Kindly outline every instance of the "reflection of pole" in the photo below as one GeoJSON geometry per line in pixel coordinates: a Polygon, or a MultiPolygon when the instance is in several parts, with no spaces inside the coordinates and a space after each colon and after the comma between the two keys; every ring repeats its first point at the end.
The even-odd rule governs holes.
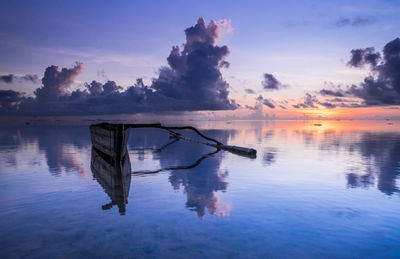
{"type": "Polygon", "coordinates": [[[124,169],[122,165],[122,153],[124,148],[126,148],[125,146],[125,142],[127,142],[127,140],[125,137],[124,124],[122,124],[122,129],[120,132],[120,149],[119,147],[120,154],[119,165],[121,174],[120,172],[120,174],[122,185],[123,194],[123,198],[125,205],[127,202],[126,191],[125,184],[124,169]]]}
{"type": "Polygon", "coordinates": [[[154,174],[159,172],[173,170],[182,170],[191,169],[197,166],[205,159],[219,152],[220,150],[218,147],[217,150],[204,155],[199,158],[196,162],[191,165],[187,166],[179,166],[164,168],[152,171],[145,170],[139,171],[135,171],[130,174],[137,175],[150,174],[154,174]]]}

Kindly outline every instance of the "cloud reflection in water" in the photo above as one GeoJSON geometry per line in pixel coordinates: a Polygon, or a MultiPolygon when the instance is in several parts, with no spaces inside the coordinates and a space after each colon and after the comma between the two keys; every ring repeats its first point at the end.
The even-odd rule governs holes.
{"type": "MultiPolygon", "coordinates": [[[[371,129],[368,122],[354,122],[351,127],[343,126],[348,122],[325,122],[318,128],[307,122],[281,122],[269,123],[253,121],[227,124],[221,122],[205,127],[204,133],[225,143],[255,147],[262,155],[252,162],[253,169],[262,168],[261,171],[270,170],[277,170],[300,154],[311,151],[312,158],[311,163],[319,161],[321,165],[326,165],[323,159],[334,160],[339,165],[337,169],[343,180],[342,186],[350,188],[365,188],[376,189],[387,195],[399,194],[400,160],[400,134],[395,125],[391,127],[378,122],[371,129]]],[[[87,126],[21,126],[19,127],[1,127],[0,132],[1,171],[10,170],[20,167],[22,156],[26,167],[31,167],[47,165],[47,171],[53,176],[62,176],[66,173],[75,174],[84,179],[89,171],[91,144],[87,126]],[[27,154],[28,146],[32,151],[27,154]],[[35,156],[30,155],[36,152],[35,156]]],[[[186,197],[186,207],[196,212],[200,219],[208,213],[212,215],[227,215],[232,205],[222,201],[217,192],[228,192],[230,167],[221,165],[242,159],[223,151],[203,160],[198,166],[189,170],[169,170],[167,179],[174,190],[182,190],[186,197]],[[227,157],[232,160],[222,163],[227,157]]],[[[216,149],[203,145],[181,141],[169,145],[168,134],[149,130],[144,131],[132,130],[129,147],[132,162],[132,170],[137,170],[138,164],[151,165],[153,169],[181,166],[193,164],[200,157],[216,149]]],[[[269,175],[268,177],[294,177],[287,173],[269,175]]],[[[314,172],[313,177],[318,177],[320,181],[326,181],[325,175],[314,172]]],[[[307,180],[310,175],[295,175],[307,180]]],[[[312,168],[313,164],[303,164],[312,168]]],[[[135,194],[133,185],[131,195],[135,194]]],[[[131,196],[130,202],[136,202],[131,196]]]]}

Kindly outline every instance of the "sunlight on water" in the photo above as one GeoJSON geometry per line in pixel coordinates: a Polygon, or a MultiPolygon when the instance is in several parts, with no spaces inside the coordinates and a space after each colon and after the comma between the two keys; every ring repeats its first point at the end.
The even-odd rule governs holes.
{"type": "Polygon", "coordinates": [[[129,176],[120,184],[108,175],[97,174],[94,170],[103,170],[99,161],[104,158],[93,150],[88,126],[24,126],[0,128],[0,219],[2,223],[0,243],[1,254],[5,256],[29,257],[62,256],[97,257],[142,256],[157,257],[208,257],[212,256],[237,257],[399,257],[400,251],[400,123],[381,121],[278,121],[272,122],[250,121],[215,122],[190,122],[205,134],[224,143],[257,149],[257,158],[250,158],[223,151],[201,158],[215,151],[214,147],[196,143],[195,136],[187,133],[194,142],[171,140],[166,132],[156,129],[131,129],[128,148],[131,171],[151,171],[168,168],[176,168],[155,173],[129,176]],[[123,186],[124,192],[118,192],[116,186],[123,186]],[[178,171],[182,166],[194,168],[178,171]]]}

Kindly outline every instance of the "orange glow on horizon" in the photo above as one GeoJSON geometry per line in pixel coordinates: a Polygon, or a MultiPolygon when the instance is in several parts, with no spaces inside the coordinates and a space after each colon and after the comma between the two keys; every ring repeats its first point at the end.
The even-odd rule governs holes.
{"type": "Polygon", "coordinates": [[[263,107],[262,110],[255,110],[241,109],[230,111],[218,111],[214,114],[220,114],[221,118],[225,116],[234,116],[239,119],[264,119],[260,116],[269,117],[273,116],[277,119],[300,119],[304,118],[313,119],[400,119],[400,109],[392,107],[371,107],[349,108],[343,108],[339,107],[330,109],[320,106],[318,108],[284,109],[279,108],[273,109],[263,107]]]}

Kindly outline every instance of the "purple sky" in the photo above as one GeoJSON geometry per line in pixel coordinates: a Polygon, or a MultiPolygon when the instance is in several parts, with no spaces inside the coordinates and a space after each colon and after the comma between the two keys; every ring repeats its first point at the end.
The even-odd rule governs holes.
{"type": "MultiPolygon", "coordinates": [[[[230,52],[218,58],[218,62],[228,61],[230,66],[217,66],[223,79],[204,82],[212,86],[210,90],[199,91],[199,95],[210,93],[222,95],[226,89],[229,93],[227,97],[218,97],[220,102],[217,106],[215,99],[209,103],[199,102],[196,107],[190,106],[187,110],[209,108],[209,110],[232,108],[229,100],[234,99],[242,108],[246,105],[256,107],[257,97],[262,94],[265,109],[270,102],[277,109],[307,101],[307,93],[313,95],[324,87],[361,85],[365,77],[375,72],[367,67],[357,68],[348,66],[352,50],[373,47],[380,53],[385,45],[399,36],[400,22],[400,7],[397,1],[380,1],[249,1],[238,3],[230,1],[151,1],[120,1],[116,4],[106,1],[87,2],[77,1],[60,2],[52,1],[1,1],[0,6],[0,73],[5,79],[0,81],[0,91],[11,90],[35,97],[34,91],[43,86],[41,80],[47,67],[52,65],[72,69],[75,61],[84,62],[84,69],[65,85],[70,92],[79,89],[85,89],[84,83],[90,84],[93,80],[103,84],[110,80],[123,88],[116,90],[122,92],[142,78],[145,85],[152,86],[154,80],[160,77],[160,67],[172,65],[167,62],[172,46],[187,44],[184,30],[195,25],[198,18],[203,16],[206,27],[211,20],[217,21],[219,35],[212,44],[216,47],[226,46],[230,52]],[[266,87],[266,75],[272,75],[279,85],[276,89],[266,87]],[[13,78],[12,83],[7,76],[11,74],[13,78]],[[221,86],[221,82],[225,82],[228,87],[221,86]]],[[[175,75],[174,80],[187,80],[187,72],[195,79],[198,71],[192,71],[200,66],[196,63],[191,67],[187,66],[191,73],[170,66],[174,73],[185,73],[181,75],[175,75]]],[[[179,90],[195,81],[189,81],[172,86],[179,90]]],[[[192,90],[180,97],[190,101],[192,90]]],[[[317,95],[318,101],[314,101],[318,107],[325,102],[317,95]]],[[[186,104],[169,109],[185,110],[186,104]]],[[[168,96],[164,87],[159,84],[159,88],[168,96]]]]}

